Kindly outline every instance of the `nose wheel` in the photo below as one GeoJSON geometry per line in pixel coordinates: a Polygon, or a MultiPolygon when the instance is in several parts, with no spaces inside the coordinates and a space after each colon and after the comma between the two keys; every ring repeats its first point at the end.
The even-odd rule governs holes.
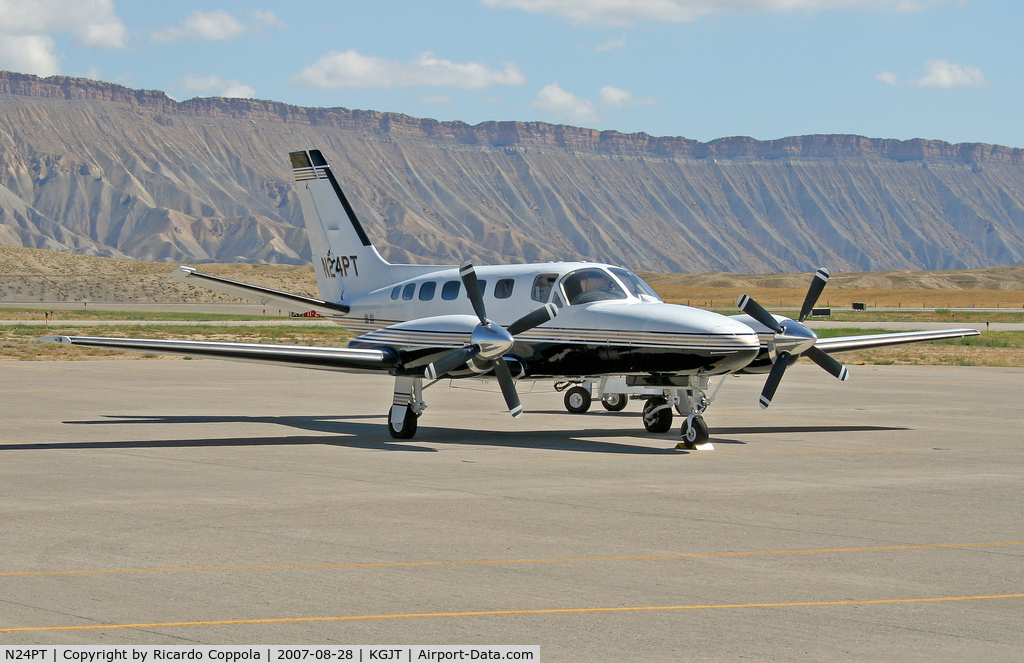
{"type": "Polygon", "coordinates": [[[676,447],[687,450],[693,450],[701,448],[705,446],[710,447],[708,426],[701,415],[697,414],[684,419],[681,429],[681,436],[682,440],[676,447]]]}

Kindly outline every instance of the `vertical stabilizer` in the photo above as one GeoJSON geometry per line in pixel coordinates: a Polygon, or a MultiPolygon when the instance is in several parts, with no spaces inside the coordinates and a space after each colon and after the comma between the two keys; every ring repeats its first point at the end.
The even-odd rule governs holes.
{"type": "Polygon", "coordinates": [[[372,244],[344,194],[328,163],[319,150],[310,150],[289,153],[311,249],[320,297],[328,302],[340,302],[369,292],[393,281],[392,265],[385,261],[372,244]]]}

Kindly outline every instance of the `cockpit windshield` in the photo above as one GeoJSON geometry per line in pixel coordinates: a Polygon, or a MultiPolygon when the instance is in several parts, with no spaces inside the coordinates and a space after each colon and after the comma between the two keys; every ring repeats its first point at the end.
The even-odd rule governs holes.
{"type": "Polygon", "coordinates": [[[605,300],[627,299],[628,295],[609,273],[599,268],[583,268],[570,273],[561,280],[561,288],[569,305],[574,305],[605,300]]]}
{"type": "Polygon", "coordinates": [[[663,301],[651,287],[637,275],[627,270],[620,268],[610,268],[610,270],[626,287],[628,292],[633,295],[644,301],[652,301],[661,302],[663,301]]]}

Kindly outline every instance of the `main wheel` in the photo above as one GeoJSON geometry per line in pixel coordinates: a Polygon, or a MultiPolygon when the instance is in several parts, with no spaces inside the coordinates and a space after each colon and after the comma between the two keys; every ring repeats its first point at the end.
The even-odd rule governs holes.
{"type": "Polygon", "coordinates": [[[417,430],[417,422],[418,416],[413,412],[412,408],[406,407],[403,423],[401,430],[396,430],[393,426],[389,412],[387,417],[388,423],[388,431],[392,438],[397,439],[409,439],[413,438],[417,430]]]}
{"type": "Polygon", "coordinates": [[[587,412],[590,408],[592,401],[590,390],[580,386],[576,386],[566,391],[564,398],[564,405],[568,412],[575,414],[581,414],[587,412]]]}
{"type": "Polygon", "coordinates": [[[602,405],[607,411],[617,412],[623,410],[628,403],[628,395],[624,394],[605,394],[602,399],[602,405]]]}
{"type": "Polygon", "coordinates": [[[681,428],[681,435],[685,449],[693,449],[697,446],[708,442],[709,438],[709,431],[707,425],[700,415],[693,417],[692,425],[685,420],[681,428]]]}
{"type": "Polygon", "coordinates": [[[647,431],[653,433],[665,433],[671,429],[673,416],[671,408],[665,407],[655,412],[656,409],[666,404],[666,399],[659,397],[648,399],[644,407],[643,421],[647,431]]]}

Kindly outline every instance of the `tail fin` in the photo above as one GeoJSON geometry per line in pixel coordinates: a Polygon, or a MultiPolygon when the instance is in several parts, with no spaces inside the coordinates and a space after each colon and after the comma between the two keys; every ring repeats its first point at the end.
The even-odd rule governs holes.
{"type": "Polygon", "coordinates": [[[319,150],[310,150],[289,153],[310,244],[320,297],[327,302],[340,302],[369,292],[393,281],[392,265],[383,259],[370,240],[338,183],[328,163],[319,150]]]}

